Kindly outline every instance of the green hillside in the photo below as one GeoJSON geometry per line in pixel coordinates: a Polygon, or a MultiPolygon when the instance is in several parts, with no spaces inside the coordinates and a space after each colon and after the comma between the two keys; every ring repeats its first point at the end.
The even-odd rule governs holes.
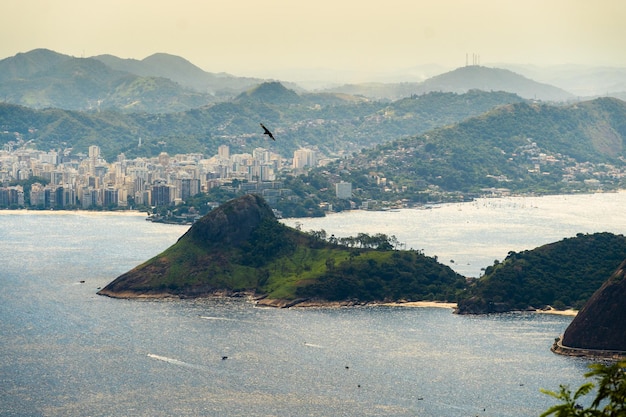
{"type": "Polygon", "coordinates": [[[79,111],[111,109],[122,112],[175,112],[199,107],[216,101],[215,97],[207,92],[201,92],[184,87],[168,78],[154,75],[139,75],[110,67],[100,60],[92,58],[77,58],[60,54],[44,49],[40,49],[0,60],[0,96],[4,102],[17,104],[37,109],[56,108],[79,111]]]}
{"type": "Polygon", "coordinates": [[[343,175],[342,179],[356,183],[369,193],[375,193],[377,186],[374,179],[364,182],[363,177],[384,177],[398,188],[404,187],[409,193],[431,190],[435,187],[444,191],[457,191],[467,193],[481,193],[484,188],[507,188],[514,192],[566,192],[586,189],[585,180],[602,180],[608,188],[617,188],[624,184],[612,173],[613,167],[624,169],[626,153],[626,102],[609,98],[603,98],[567,106],[555,106],[527,103],[517,103],[499,107],[451,126],[435,129],[422,135],[390,141],[375,148],[365,150],[351,160],[343,161],[335,167],[326,167],[325,170],[336,174],[349,165],[351,173],[343,175]]]}
{"type": "MultiPolygon", "coordinates": [[[[123,113],[111,111],[79,112],[56,109],[36,110],[0,102],[0,133],[0,145],[15,139],[15,132],[41,150],[72,148],[77,152],[86,152],[90,145],[99,145],[107,160],[113,160],[122,151],[129,157],[142,156],[155,156],[164,151],[171,154],[197,152],[213,155],[221,144],[231,145],[232,152],[251,152],[254,148],[268,145],[259,130],[259,122],[264,121],[279,137],[279,144],[272,150],[290,158],[299,147],[316,147],[326,154],[349,153],[403,136],[413,135],[481,114],[497,106],[521,101],[520,97],[506,93],[488,93],[476,91],[461,95],[450,93],[435,93],[403,99],[393,103],[371,102],[350,96],[325,94],[297,94],[278,83],[266,83],[241,95],[238,99],[182,112],[162,114],[136,113],[123,113]],[[139,137],[143,145],[138,147],[139,137]]],[[[158,101],[158,91],[149,79],[128,78],[118,95],[130,94],[129,98],[138,96],[140,91],[158,101]]]]}
{"type": "Polygon", "coordinates": [[[359,301],[430,300],[453,301],[465,285],[465,279],[447,267],[418,252],[393,250],[390,239],[385,236],[372,236],[363,235],[347,244],[321,239],[319,234],[307,234],[288,227],[277,221],[270,208],[260,196],[248,195],[227,202],[198,221],[172,246],[152,259],[119,277],[101,290],[99,294],[115,297],[157,297],[167,295],[183,297],[192,297],[243,292],[288,301],[304,297],[324,301],[359,301]]]}
{"type": "Polygon", "coordinates": [[[596,233],[594,234],[582,234],[530,250],[519,252],[510,252],[503,262],[497,262],[486,268],[484,276],[474,282],[458,303],[458,312],[463,314],[501,312],[515,309],[540,308],[547,306],[581,308],[592,295],[611,275],[626,257],[626,237],[609,233],[596,233]]]}

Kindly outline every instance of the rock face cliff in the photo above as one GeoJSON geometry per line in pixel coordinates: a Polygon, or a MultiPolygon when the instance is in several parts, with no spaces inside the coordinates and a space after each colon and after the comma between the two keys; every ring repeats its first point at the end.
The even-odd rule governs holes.
{"type": "Polygon", "coordinates": [[[562,345],[568,348],[616,351],[626,351],[626,259],[606,282],[596,291],[567,328],[561,341],[562,345]]]}

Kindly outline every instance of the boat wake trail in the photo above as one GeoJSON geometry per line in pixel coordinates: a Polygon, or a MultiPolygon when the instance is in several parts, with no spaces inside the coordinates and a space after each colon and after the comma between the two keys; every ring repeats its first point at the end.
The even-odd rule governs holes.
{"type": "Polygon", "coordinates": [[[223,317],[205,316],[200,316],[201,319],[209,320],[224,321],[237,321],[239,320],[228,318],[223,317]]]}
{"type": "Polygon", "coordinates": [[[199,316],[200,319],[214,321],[226,321],[242,323],[256,323],[253,321],[243,320],[224,317],[208,316],[199,316]]]}
{"type": "Polygon", "coordinates": [[[208,368],[204,366],[189,363],[176,359],[150,353],[146,355],[153,359],[161,361],[175,365],[181,367],[190,369],[206,371],[208,368]]]}

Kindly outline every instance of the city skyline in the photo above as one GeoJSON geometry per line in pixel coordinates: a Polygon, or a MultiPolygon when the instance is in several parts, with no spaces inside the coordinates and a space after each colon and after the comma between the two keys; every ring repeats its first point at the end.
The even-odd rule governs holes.
{"type": "Polygon", "coordinates": [[[289,170],[300,172],[317,164],[316,151],[309,149],[300,149],[294,152],[293,165],[289,166],[289,160],[264,148],[257,148],[251,153],[230,154],[229,145],[220,145],[217,154],[210,156],[195,153],[170,155],[163,151],[159,156],[128,159],[121,153],[115,161],[107,162],[102,156],[99,146],[91,145],[86,155],[63,155],[55,151],[43,151],[23,148],[0,151],[0,206],[24,205],[23,194],[20,204],[17,192],[24,189],[20,186],[4,187],[3,185],[15,180],[22,181],[31,178],[41,178],[47,181],[46,185],[35,182],[30,193],[30,206],[53,207],[59,208],[79,206],[85,209],[92,207],[128,206],[130,201],[141,205],[166,206],[179,201],[183,202],[189,197],[229,183],[234,180],[249,181],[254,184],[262,182],[275,182],[279,171],[289,170]]]}

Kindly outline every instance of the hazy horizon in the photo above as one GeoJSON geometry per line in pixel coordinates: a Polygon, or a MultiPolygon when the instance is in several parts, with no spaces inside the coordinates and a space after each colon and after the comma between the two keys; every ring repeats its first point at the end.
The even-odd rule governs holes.
{"type": "Polygon", "coordinates": [[[481,65],[500,63],[546,67],[564,64],[626,68],[626,58],[621,43],[626,37],[626,3],[619,0],[599,0],[593,4],[581,0],[525,1],[496,0],[419,2],[404,0],[389,0],[385,2],[342,0],[320,0],[313,2],[232,0],[228,2],[182,0],[177,2],[138,0],[131,2],[116,0],[84,2],[80,0],[5,0],[0,7],[5,16],[12,16],[0,28],[0,59],[39,48],[47,48],[70,56],[85,57],[107,54],[140,60],[155,53],[166,53],[182,57],[208,72],[225,72],[239,76],[298,78],[318,77],[322,74],[356,77],[388,77],[399,72],[413,72],[416,79],[476,62],[473,57],[479,56],[481,65]]]}

